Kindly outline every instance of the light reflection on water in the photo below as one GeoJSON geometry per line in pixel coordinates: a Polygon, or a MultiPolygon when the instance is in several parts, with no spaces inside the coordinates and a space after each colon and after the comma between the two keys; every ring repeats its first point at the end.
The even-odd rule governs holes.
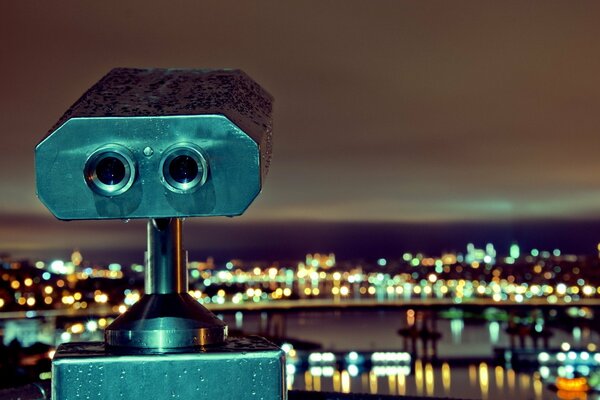
{"type": "MultiPolygon", "coordinates": [[[[304,390],[448,397],[491,400],[500,399],[551,399],[562,398],[549,388],[537,371],[521,372],[510,366],[494,365],[494,347],[510,347],[511,341],[506,322],[452,318],[448,319],[437,319],[434,326],[442,335],[437,345],[438,361],[416,359],[409,368],[400,369],[335,364],[316,368],[300,364],[288,371],[288,384],[290,388],[304,390]]],[[[406,310],[366,311],[347,311],[291,312],[285,315],[285,336],[322,344],[324,350],[341,352],[386,350],[391,351],[410,351],[397,332],[399,328],[418,323],[418,316],[406,310]]],[[[554,329],[548,346],[556,348],[564,342],[581,344],[599,343],[598,333],[594,331],[568,328],[564,330],[554,329]]],[[[244,332],[265,334],[265,316],[245,313],[243,317],[244,332]]],[[[585,400],[598,400],[600,396],[594,394],[585,396],[585,400]]],[[[225,315],[225,321],[231,324],[230,316],[225,315]]],[[[525,341],[526,346],[531,348],[531,342],[525,341]]],[[[242,317],[235,317],[236,323],[242,317]]]]}
{"type": "MultiPolygon", "coordinates": [[[[360,311],[349,310],[339,311],[289,312],[282,316],[270,317],[266,314],[246,313],[225,314],[224,319],[230,327],[242,328],[246,333],[261,334],[273,333],[274,328],[285,336],[318,343],[325,349],[345,351],[360,350],[384,350],[399,349],[404,345],[402,337],[398,335],[398,329],[407,326],[407,315],[411,310],[386,310],[360,311]]],[[[441,337],[437,344],[437,353],[440,358],[449,357],[493,357],[494,346],[507,348],[511,346],[511,337],[506,331],[507,323],[499,321],[475,321],[461,318],[441,319],[435,321],[435,329],[441,333],[441,337]]],[[[572,327],[564,330],[553,329],[549,343],[549,347],[559,347],[563,342],[574,343],[578,339],[581,346],[591,343],[600,344],[599,333],[587,329],[579,330],[580,334],[574,337],[572,327]]],[[[528,339],[526,346],[531,347],[531,343],[528,339]]]]}
{"type": "Polygon", "coordinates": [[[450,325],[453,343],[460,344],[462,340],[462,334],[464,330],[464,323],[463,319],[460,319],[456,318],[451,320],[450,325]]]}
{"type": "MultiPolygon", "coordinates": [[[[555,393],[546,388],[538,374],[518,373],[511,369],[482,363],[465,367],[451,367],[446,363],[436,367],[432,363],[416,360],[414,372],[409,374],[380,374],[370,370],[351,374],[349,370],[336,370],[332,367],[328,370],[323,368],[301,371],[288,375],[288,389],[361,393],[465,398],[470,399],[533,399],[537,400],[557,398],[555,393]]],[[[596,399],[588,395],[588,399],[596,399]]]]}
{"type": "MultiPolygon", "coordinates": [[[[434,318],[412,310],[338,310],[331,311],[291,312],[274,314],[245,312],[225,313],[222,317],[232,329],[243,330],[245,334],[254,334],[292,338],[320,344],[324,351],[345,355],[350,362],[331,362],[327,365],[308,363],[309,352],[303,352],[297,346],[298,362],[288,367],[288,384],[290,388],[323,391],[450,397],[473,399],[559,399],[543,380],[557,373],[572,374],[573,365],[541,366],[538,371],[523,372],[519,365],[497,365],[494,359],[494,348],[507,348],[522,345],[507,333],[509,323],[501,320],[465,319],[455,312],[448,318],[434,318]],[[409,327],[425,327],[442,335],[436,344],[413,343],[399,335],[399,330],[409,327]],[[362,363],[356,360],[371,356],[374,351],[417,352],[422,359],[384,361],[380,363],[362,363]],[[437,359],[427,357],[437,353],[437,359]]],[[[562,347],[564,351],[556,356],[545,354],[543,358],[553,358],[561,362],[576,353],[565,347],[567,343],[573,349],[586,347],[591,352],[585,356],[591,359],[600,343],[598,332],[584,326],[566,326],[562,329],[553,328],[548,346],[555,349],[562,347]]],[[[58,340],[102,340],[101,324],[95,325],[93,330],[88,329],[90,320],[72,321],[81,326],[82,334],[51,329],[37,329],[36,339],[47,336],[46,331],[52,332],[58,340]],[[62,338],[68,332],[69,339],[62,338]]],[[[6,324],[5,335],[25,332],[23,326],[37,321],[24,320],[16,324],[6,324]]],[[[536,316],[535,327],[545,327],[546,321],[536,316]]],[[[585,400],[599,400],[600,395],[586,395],[585,400]]],[[[531,350],[532,342],[529,337],[523,344],[531,350]]],[[[534,359],[540,354],[534,351],[534,359]]],[[[583,365],[576,368],[582,372],[583,365]]]]}
{"type": "Polygon", "coordinates": [[[490,340],[491,344],[497,344],[499,340],[500,330],[500,323],[496,321],[493,321],[489,322],[489,332],[490,340]]]}

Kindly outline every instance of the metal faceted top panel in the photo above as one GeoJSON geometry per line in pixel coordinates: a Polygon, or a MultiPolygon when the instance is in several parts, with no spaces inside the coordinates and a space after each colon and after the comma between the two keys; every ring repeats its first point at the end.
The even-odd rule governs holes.
{"type": "Polygon", "coordinates": [[[119,117],[224,114],[265,149],[265,168],[268,169],[271,152],[272,112],[273,97],[241,70],[180,69],[138,68],[115,68],[89,89],[69,108],[48,133],[49,135],[69,119],[80,117],[119,117]]]}

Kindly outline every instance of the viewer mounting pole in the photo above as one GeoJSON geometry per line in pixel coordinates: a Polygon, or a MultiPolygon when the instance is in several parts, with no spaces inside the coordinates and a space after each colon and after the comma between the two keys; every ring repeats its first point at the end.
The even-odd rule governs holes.
{"type": "Polygon", "coordinates": [[[187,258],[182,247],[182,219],[178,218],[152,218],[148,220],[147,229],[147,245],[145,279],[145,294],[159,294],[186,293],[188,290],[187,267],[187,258]]]}

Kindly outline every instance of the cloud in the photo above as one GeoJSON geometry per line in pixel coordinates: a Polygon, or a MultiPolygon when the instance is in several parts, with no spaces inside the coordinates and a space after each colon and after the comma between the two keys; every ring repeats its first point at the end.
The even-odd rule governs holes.
{"type": "Polygon", "coordinates": [[[117,2],[85,3],[72,1],[60,6],[12,2],[0,5],[0,13],[8,17],[1,28],[6,61],[0,65],[0,149],[0,210],[3,214],[28,215],[30,219],[0,226],[1,244],[15,249],[60,248],[76,242],[89,247],[100,241],[108,247],[143,246],[138,225],[51,222],[35,198],[33,148],[52,124],[90,86],[114,66],[201,67],[240,67],[264,86],[275,96],[275,129],[273,165],[262,194],[246,213],[244,221],[284,223],[293,220],[397,222],[496,221],[549,218],[594,218],[599,215],[600,161],[599,156],[600,53],[597,41],[600,31],[596,18],[600,3],[473,3],[468,6],[428,2],[381,2],[375,7],[362,1],[285,3],[265,1],[238,4],[182,2],[179,8],[167,3],[129,2],[114,12],[117,2]]]}

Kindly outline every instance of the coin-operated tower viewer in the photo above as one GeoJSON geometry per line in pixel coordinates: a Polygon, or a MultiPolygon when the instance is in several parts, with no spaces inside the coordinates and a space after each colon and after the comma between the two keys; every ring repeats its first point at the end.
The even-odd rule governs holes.
{"type": "Polygon", "coordinates": [[[242,214],[259,193],[268,171],[271,153],[272,97],[240,70],[122,69],[113,70],[86,92],[63,116],[35,149],[37,193],[40,199],[59,220],[79,220],[148,218],[145,275],[145,295],[106,329],[104,342],[69,343],[59,346],[52,363],[52,395],[54,400],[105,399],[285,399],[284,354],[278,347],[259,337],[228,338],[226,325],[188,294],[187,257],[182,245],[182,218],[201,216],[236,216],[242,214]]]}

